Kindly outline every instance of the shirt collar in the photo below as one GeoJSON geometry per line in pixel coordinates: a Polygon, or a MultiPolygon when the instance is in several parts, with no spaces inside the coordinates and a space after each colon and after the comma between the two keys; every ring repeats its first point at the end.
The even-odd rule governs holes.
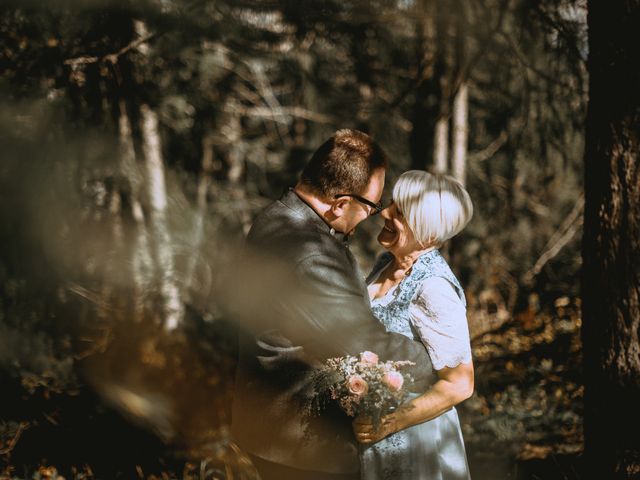
{"type": "Polygon", "coordinates": [[[293,187],[290,187],[284,194],[281,201],[286,205],[302,215],[309,220],[321,230],[328,233],[341,242],[347,243],[350,236],[336,230],[325,222],[323,218],[294,191],[293,187]]]}

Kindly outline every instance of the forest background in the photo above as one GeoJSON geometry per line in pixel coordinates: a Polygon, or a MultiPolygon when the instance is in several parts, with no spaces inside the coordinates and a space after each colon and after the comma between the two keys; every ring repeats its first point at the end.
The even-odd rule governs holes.
{"type": "MultiPolygon", "coordinates": [[[[460,408],[473,478],[578,478],[583,445],[579,278],[584,199],[583,182],[584,129],[587,101],[587,53],[586,2],[563,0],[378,0],[366,1],[209,0],[4,2],[0,6],[0,216],[0,404],[0,453],[6,478],[251,478],[243,455],[228,443],[228,399],[232,392],[234,329],[222,306],[230,260],[256,213],[292,185],[310,153],[337,129],[350,126],[375,136],[391,158],[386,191],[400,173],[412,168],[449,173],[465,183],[475,204],[474,219],[445,251],[466,290],[476,369],[476,394],[460,408]]],[[[361,225],[351,247],[366,271],[380,250],[375,241],[380,224],[373,219],[361,225]]]]}

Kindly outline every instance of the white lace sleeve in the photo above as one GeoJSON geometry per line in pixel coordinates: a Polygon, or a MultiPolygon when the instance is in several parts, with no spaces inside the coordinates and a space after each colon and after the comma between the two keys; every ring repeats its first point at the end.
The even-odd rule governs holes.
{"type": "Polygon", "coordinates": [[[445,367],[452,368],[471,361],[471,353],[469,333],[465,307],[452,285],[445,279],[441,277],[430,277],[424,281],[417,293],[409,309],[412,323],[426,347],[429,353],[434,369],[439,370],[445,367]]]}

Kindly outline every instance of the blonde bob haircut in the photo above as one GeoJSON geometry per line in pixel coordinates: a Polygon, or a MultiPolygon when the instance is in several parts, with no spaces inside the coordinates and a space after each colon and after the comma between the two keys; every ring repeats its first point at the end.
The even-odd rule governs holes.
{"type": "Polygon", "coordinates": [[[435,245],[439,246],[460,232],[470,220],[473,214],[473,205],[467,192],[460,182],[447,175],[441,174],[432,174],[425,171],[411,170],[402,174],[398,179],[393,190],[393,201],[402,214],[412,231],[416,240],[424,247],[435,245]]]}

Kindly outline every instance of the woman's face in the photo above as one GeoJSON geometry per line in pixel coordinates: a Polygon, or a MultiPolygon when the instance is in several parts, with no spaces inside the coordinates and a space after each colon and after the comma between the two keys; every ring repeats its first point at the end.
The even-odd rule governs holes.
{"type": "Polygon", "coordinates": [[[383,228],[377,238],[378,242],[397,257],[405,255],[423,249],[415,238],[402,213],[393,201],[389,206],[382,211],[381,215],[385,222],[383,228]]]}

